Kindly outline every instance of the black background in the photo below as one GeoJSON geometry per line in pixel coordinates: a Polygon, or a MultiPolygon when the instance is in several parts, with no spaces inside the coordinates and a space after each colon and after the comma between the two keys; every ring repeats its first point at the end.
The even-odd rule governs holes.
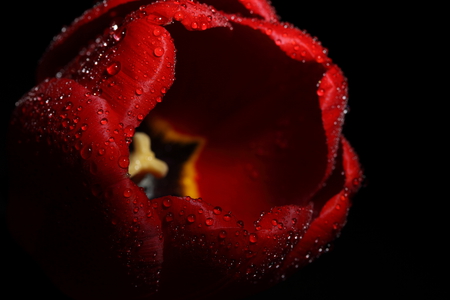
{"type": "MultiPolygon", "coordinates": [[[[440,176],[432,168],[437,160],[437,168],[443,169],[438,151],[446,136],[433,134],[439,127],[435,119],[436,108],[431,93],[422,94],[428,78],[437,75],[421,68],[432,60],[436,66],[437,57],[430,57],[425,52],[433,30],[427,31],[419,20],[430,15],[421,7],[395,8],[379,2],[360,4],[339,3],[327,4],[317,1],[299,2],[279,0],[273,2],[282,20],[289,22],[317,37],[329,51],[329,55],[343,70],[349,81],[350,109],[343,131],[358,153],[366,175],[365,185],[355,197],[347,225],[331,251],[293,277],[262,294],[280,299],[403,299],[411,297],[430,299],[444,299],[443,279],[448,275],[444,264],[447,253],[446,239],[448,234],[441,225],[443,220],[438,212],[446,210],[446,194],[439,194],[440,176]]],[[[10,2],[4,9],[1,28],[1,127],[2,154],[8,118],[15,102],[34,85],[34,73],[38,60],[53,37],[92,4],[91,0],[53,1],[10,2]]],[[[7,234],[4,223],[6,185],[2,187],[2,242],[0,259],[2,278],[0,282],[2,299],[27,299],[31,296],[49,299],[67,299],[48,280],[37,267],[15,244],[7,234]]],[[[7,158],[3,155],[1,160],[2,182],[6,184],[7,173],[5,167],[7,158]]],[[[444,85],[430,89],[445,89],[444,85]]],[[[262,299],[260,294],[250,299],[262,299]]]]}

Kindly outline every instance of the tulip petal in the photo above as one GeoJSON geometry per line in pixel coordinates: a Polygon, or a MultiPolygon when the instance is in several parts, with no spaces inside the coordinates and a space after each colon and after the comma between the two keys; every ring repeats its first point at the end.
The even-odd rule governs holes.
{"type": "Polygon", "coordinates": [[[332,241],[337,238],[346,222],[347,215],[351,205],[351,198],[361,186],[362,178],[362,172],[358,161],[358,157],[346,139],[342,138],[340,145],[342,150],[342,159],[334,174],[330,178],[326,188],[313,199],[314,203],[324,202],[319,214],[315,218],[301,241],[287,257],[285,264],[286,268],[282,271],[288,273],[302,267],[311,262],[327,250],[327,248],[332,241]],[[334,191],[335,193],[326,200],[322,199],[334,191]]]}
{"type": "Polygon", "coordinates": [[[190,34],[178,26],[168,27],[177,49],[177,80],[166,96],[166,100],[153,110],[149,118],[160,118],[171,124],[178,133],[201,138],[206,141],[195,158],[196,180],[200,194],[188,196],[201,197],[220,205],[240,208],[249,215],[240,217],[245,221],[253,222],[261,211],[285,204],[308,205],[310,197],[322,187],[334,163],[334,156],[330,153],[335,141],[328,143],[317,90],[320,82],[327,70],[323,64],[311,59],[305,62],[294,60],[285,53],[266,34],[245,25],[233,24],[233,30],[218,28],[190,34]],[[247,46],[242,48],[243,40],[247,46]]]}
{"type": "MultiPolygon", "coordinates": [[[[309,225],[312,215],[312,207],[305,208],[293,206],[276,207],[265,213],[253,224],[247,226],[231,212],[224,210],[220,207],[209,204],[200,199],[193,199],[189,197],[176,197],[170,196],[152,200],[152,205],[159,217],[163,222],[163,230],[165,238],[164,267],[161,274],[162,278],[161,292],[165,293],[167,298],[175,298],[181,294],[187,298],[198,299],[223,287],[230,284],[239,284],[243,282],[258,282],[265,281],[269,284],[273,282],[274,276],[285,257],[302,237],[309,225]],[[173,289],[171,282],[179,276],[177,289],[173,289]],[[193,295],[186,296],[186,290],[196,291],[193,295]]],[[[220,299],[226,298],[224,294],[220,299]]]]}
{"type": "Polygon", "coordinates": [[[240,0],[236,1],[230,0],[203,0],[199,2],[205,3],[214,7],[226,13],[248,17],[252,17],[259,16],[268,21],[277,21],[278,19],[274,9],[267,0],[240,0]]]}
{"type": "Polygon", "coordinates": [[[106,101],[94,95],[75,81],[68,79],[52,79],[43,82],[26,95],[17,105],[11,124],[10,137],[10,160],[15,163],[10,170],[11,186],[11,202],[9,215],[22,217],[11,218],[10,224],[14,235],[37,260],[47,273],[64,292],[76,298],[97,297],[115,298],[155,292],[158,282],[158,273],[163,257],[163,251],[159,218],[148,218],[152,211],[145,193],[128,178],[127,173],[130,137],[134,131],[133,127],[124,127],[119,124],[117,114],[106,101]],[[111,283],[117,288],[111,292],[111,283]]]}
{"type": "Polygon", "coordinates": [[[322,46],[320,42],[305,32],[298,29],[289,24],[285,24],[279,23],[275,24],[252,19],[236,19],[235,21],[265,33],[269,37],[288,55],[295,60],[306,62],[314,61],[320,64],[324,67],[324,72],[322,77],[317,84],[316,93],[319,99],[320,107],[322,114],[323,127],[326,133],[328,160],[327,167],[321,183],[317,186],[318,190],[331,174],[334,167],[341,132],[344,119],[345,110],[347,106],[347,82],[342,72],[327,56],[328,50],[322,46]]]}
{"type": "MultiPolygon", "coordinates": [[[[119,38],[121,32],[116,32],[115,27],[121,23],[126,16],[133,12],[142,10],[149,5],[153,6],[153,11],[158,10],[159,14],[164,15],[167,21],[170,22],[174,16],[174,9],[179,10],[185,8],[187,17],[184,23],[186,26],[190,26],[186,21],[194,21],[191,17],[198,18],[203,14],[202,18],[212,17],[213,19],[205,23],[208,28],[212,26],[227,26],[223,24],[213,24],[216,22],[223,23],[219,15],[214,14],[215,10],[204,5],[190,1],[168,1],[162,2],[147,0],[109,0],[100,2],[94,7],[88,10],[80,17],[75,20],[70,26],[63,28],[62,32],[56,36],[44,55],[41,60],[37,72],[39,82],[49,77],[54,77],[71,61],[78,56],[80,52],[89,42],[109,33],[119,38]]],[[[164,25],[161,22],[157,25],[164,25]]]]}
{"type": "Polygon", "coordinates": [[[273,7],[265,0],[239,0],[176,1],[108,0],[88,11],[57,37],[43,58],[38,74],[41,83],[18,103],[11,125],[11,145],[10,158],[15,164],[11,172],[11,216],[21,216],[10,221],[14,234],[64,292],[75,298],[83,299],[202,298],[213,295],[218,299],[235,298],[233,292],[245,286],[246,292],[270,286],[323,253],[344,225],[350,205],[350,197],[360,187],[362,175],[356,155],[341,133],[347,97],[346,80],[341,71],[327,56],[327,50],[315,39],[288,24],[279,23],[273,7]],[[161,140],[189,141],[187,183],[192,188],[182,190],[181,197],[169,196],[150,200],[143,189],[130,180],[128,172],[130,142],[139,125],[161,140]]]}

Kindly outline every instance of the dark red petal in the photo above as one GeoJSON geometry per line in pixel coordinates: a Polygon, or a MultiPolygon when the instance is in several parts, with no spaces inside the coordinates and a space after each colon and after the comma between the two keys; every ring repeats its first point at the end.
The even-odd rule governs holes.
{"type": "MultiPolygon", "coordinates": [[[[339,140],[344,119],[344,115],[347,104],[347,82],[342,72],[327,56],[327,49],[321,46],[320,42],[305,32],[293,27],[290,24],[272,23],[251,19],[242,19],[238,18],[233,21],[249,26],[262,32],[272,39],[287,55],[296,60],[306,62],[314,61],[322,65],[325,70],[321,79],[317,85],[316,92],[318,96],[322,115],[323,126],[326,134],[328,153],[328,164],[322,180],[322,184],[329,177],[333,169],[337,150],[339,146],[339,140]]],[[[321,184],[317,186],[320,188],[321,184]]]]}
{"type": "Polygon", "coordinates": [[[153,293],[158,285],[158,271],[161,266],[163,253],[159,218],[149,218],[152,209],[144,192],[127,177],[130,138],[134,132],[134,127],[125,127],[109,104],[72,80],[64,79],[53,79],[43,82],[29,93],[18,103],[12,121],[10,133],[10,158],[13,164],[9,174],[11,179],[10,192],[10,226],[14,235],[42,266],[49,276],[70,296],[84,299],[88,297],[111,298],[153,293]]]}
{"type": "Polygon", "coordinates": [[[162,101],[163,97],[172,84],[174,76],[175,54],[174,46],[170,35],[162,25],[170,24],[174,19],[181,22],[188,30],[205,30],[212,27],[228,26],[227,20],[219,15],[212,12],[208,7],[191,3],[184,6],[169,1],[154,4],[141,8],[136,12],[129,15],[121,25],[107,31],[103,37],[99,37],[79,56],[65,69],[61,76],[74,79],[93,93],[100,95],[110,103],[112,109],[116,110],[124,124],[137,126],[157,103],[162,101]]]}
{"type": "Polygon", "coordinates": [[[83,15],[78,18],[68,27],[63,28],[62,32],[56,36],[41,60],[37,73],[39,82],[48,77],[55,77],[56,73],[68,63],[77,56],[80,50],[87,45],[90,40],[94,40],[98,36],[103,34],[105,29],[113,25],[114,20],[120,21],[125,16],[139,7],[139,0],[110,0],[100,2],[94,7],[86,11],[83,15]]]}
{"type": "MultiPolygon", "coordinates": [[[[85,12],[82,16],[75,20],[71,26],[64,28],[62,32],[56,37],[41,60],[38,70],[38,81],[41,81],[48,77],[54,77],[65,65],[78,56],[79,52],[91,41],[111,31],[111,26],[119,25],[126,16],[135,11],[141,11],[148,5],[153,5],[153,11],[158,10],[158,14],[164,16],[166,21],[170,22],[173,17],[180,22],[184,15],[183,10],[186,9],[186,17],[183,23],[186,27],[191,27],[192,23],[198,22],[198,29],[203,29],[218,26],[226,26],[222,23],[227,21],[218,16],[214,14],[215,10],[204,5],[185,0],[177,1],[168,1],[162,2],[147,0],[110,0],[101,2],[93,8],[85,12]],[[208,16],[212,16],[213,20],[207,20],[208,16]],[[173,15],[179,11],[180,14],[173,15]]],[[[157,25],[163,25],[161,21],[156,21],[157,25]]]]}
{"type": "Polygon", "coordinates": [[[203,138],[204,142],[194,162],[199,195],[189,195],[203,198],[227,209],[238,207],[242,212],[241,218],[247,222],[255,222],[261,211],[285,204],[307,205],[311,196],[320,188],[328,162],[325,131],[322,122],[322,115],[317,93],[317,85],[325,70],[318,62],[302,62],[291,59],[267,36],[258,31],[236,23],[231,30],[224,28],[217,28],[198,33],[190,33],[178,26],[168,28],[175,42],[177,50],[177,79],[163,102],[154,109],[148,117],[165,119],[178,133],[203,138]]]}
{"type": "MultiPolygon", "coordinates": [[[[350,199],[356,191],[360,188],[362,180],[362,174],[357,155],[349,144],[346,139],[342,137],[340,144],[342,148],[342,162],[337,170],[337,174],[330,177],[335,182],[328,182],[330,189],[335,190],[336,188],[335,184],[342,184],[340,190],[326,201],[319,214],[311,224],[301,241],[287,257],[284,272],[292,271],[307,264],[325,252],[330,243],[339,235],[341,230],[346,223],[347,215],[351,205],[350,199]],[[342,181],[339,177],[343,177],[343,183],[342,181]]],[[[319,203],[323,201],[319,199],[315,200],[319,203]]]]}
{"type": "Polygon", "coordinates": [[[226,13],[248,17],[261,17],[268,21],[278,21],[278,18],[273,7],[272,7],[268,1],[264,0],[203,0],[199,2],[206,3],[226,13]]]}
{"type": "Polygon", "coordinates": [[[174,50],[170,37],[158,22],[170,22],[170,18],[184,16],[180,20],[189,30],[203,30],[213,26],[227,26],[226,18],[210,17],[212,13],[206,6],[191,3],[185,9],[173,3],[166,2],[147,7],[125,21],[123,27],[132,41],[127,41],[126,36],[115,43],[103,44],[107,37],[116,38],[108,31],[89,48],[91,60],[86,59],[89,55],[79,57],[60,75],[72,78],[56,78],[44,81],[23,98],[17,105],[11,128],[11,158],[15,163],[11,176],[13,184],[11,215],[23,215],[23,207],[31,208],[25,224],[18,219],[11,222],[15,236],[26,243],[26,247],[64,291],[71,296],[86,299],[87,295],[95,297],[121,298],[154,293],[157,289],[163,256],[163,237],[159,220],[142,189],[132,182],[127,174],[129,161],[129,146],[136,127],[157,101],[151,98],[151,87],[159,89],[153,94],[162,96],[170,85],[173,76],[174,50]],[[136,40],[141,40],[143,49],[153,56],[150,80],[143,74],[148,67],[137,49],[136,40]],[[160,42],[164,53],[156,52],[160,42]],[[96,58],[97,67],[88,65],[96,58]],[[83,71],[89,73],[93,77],[83,77],[83,71]],[[129,97],[128,103],[119,102],[126,99],[119,97],[129,97]],[[109,80],[113,77],[118,78],[114,84],[109,80]],[[24,181],[28,184],[25,190],[21,185],[24,181]],[[144,93],[139,96],[141,84],[144,93]],[[143,42],[147,37],[153,42],[143,42]],[[90,258],[93,262],[82,263],[90,258]],[[157,7],[159,14],[154,13],[157,7]]]}
{"type": "MultiPolygon", "coordinates": [[[[304,208],[293,206],[276,207],[265,213],[253,224],[245,224],[233,213],[207,203],[200,199],[172,197],[164,197],[152,200],[152,204],[163,223],[163,230],[165,238],[165,247],[164,266],[162,270],[160,291],[168,298],[175,298],[181,294],[186,297],[186,291],[194,291],[188,298],[196,299],[215,292],[226,285],[263,281],[269,284],[273,284],[274,274],[282,263],[284,258],[302,237],[312,218],[312,207],[304,208]],[[177,283],[177,289],[173,289],[174,279],[177,283]]],[[[230,297],[229,293],[218,298],[230,297]]]]}

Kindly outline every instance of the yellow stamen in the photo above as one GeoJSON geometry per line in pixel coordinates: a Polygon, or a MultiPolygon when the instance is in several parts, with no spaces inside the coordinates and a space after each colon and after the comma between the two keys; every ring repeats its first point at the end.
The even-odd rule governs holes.
{"type": "Polygon", "coordinates": [[[183,164],[180,176],[180,185],[182,194],[194,198],[200,198],[201,196],[197,183],[197,178],[198,176],[196,168],[196,164],[201,152],[206,144],[206,140],[202,137],[181,133],[171,126],[170,123],[160,118],[152,117],[149,121],[149,127],[156,132],[154,133],[160,134],[165,142],[173,142],[181,144],[189,144],[194,143],[198,144],[198,147],[188,160],[183,164]]]}
{"type": "Polygon", "coordinates": [[[168,165],[164,161],[160,160],[155,157],[155,153],[151,149],[151,143],[150,138],[147,134],[140,132],[136,132],[133,138],[134,151],[130,154],[130,158],[129,173],[133,179],[141,178],[147,174],[151,174],[158,179],[162,178],[166,176],[168,172],[168,165]]]}

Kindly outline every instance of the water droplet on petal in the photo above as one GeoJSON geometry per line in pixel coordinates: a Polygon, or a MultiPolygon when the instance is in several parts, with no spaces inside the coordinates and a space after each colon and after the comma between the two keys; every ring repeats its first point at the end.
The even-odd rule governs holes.
{"type": "Polygon", "coordinates": [[[130,161],[129,163],[129,158],[126,156],[122,156],[120,157],[119,158],[118,163],[120,167],[126,169],[124,168],[128,168],[130,161]]]}
{"type": "Polygon", "coordinates": [[[250,243],[256,243],[258,239],[258,237],[255,233],[251,233],[249,236],[249,239],[250,243]]]}
{"type": "Polygon", "coordinates": [[[187,220],[190,224],[191,223],[195,222],[196,218],[195,215],[191,214],[187,216],[187,220]]]}
{"type": "Polygon", "coordinates": [[[98,151],[98,155],[102,156],[103,155],[107,152],[106,151],[104,148],[100,148],[98,151]]]}
{"type": "Polygon", "coordinates": [[[166,208],[172,207],[171,206],[172,204],[172,200],[169,198],[165,198],[162,203],[163,207],[166,208]]]}
{"type": "Polygon", "coordinates": [[[153,30],[153,35],[156,36],[160,36],[161,34],[161,29],[157,28],[153,30]]]}
{"type": "Polygon", "coordinates": [[[205,224],[208,226],[209,226],[213,225],[214,221],[212,218],[208,218],[205,220],[205,224]]]}
{"type": "Polygon", "coordinates": [[[176,12],[173,17],[176,21],[180,21],[184,19],[184,14],[181,12],[176,12]]]}
{"type": "Polygon", "coordinates": [[[92,154],[92,145],[86,145],[84,146],[82,147],[84,148],[81,148],[80,154],[83,159],[89,159],[92,154]]]}
{"type": "Polygon", "coordinates": [[[104,125],[108,123],[108,119],[107,118],[103,118],[100,122],[100,124],[104,125]]]}
{"type": "Polygon", "coordinates": [[[165,218],[166,222],[172,222],[174,220],[173,213],[169,212],[166,216],[165,218]]]}
{"type": "Polygon", "coordinates": [[[126,188],[123,193],[123,196],[127,198],[131,197],[132,195],[132,190],[130,188],[126,188]]]}
{"type": "Polygon", "coordinates": [[[121,63],[117,61],[116,62],[112,62],[106,69],[107,74],[111,76],[113,76],[119,73],[121,69],[121,63]]]}
{"type": "Polygon", "coordinates": [[[126,34],[126,29],[122,30],[124,31],[115,31],[112,35],[113,39],[117,42],[121,41],[125,36],[126,34]]]}
{"type": "Polygon", "coordinates": [[[135,92],[137,96],[141,96],[144,92],[142,88],[137,88],[135,91],[135,92]]]}
{"type": "Polygon", "coordinates": [[[158,48],[155,48],[153,52],[156,57],[160,57],[164,54],[165,50],[161,47],[156,47],[158,48]]]}
{"type": "Polygon", "coordinates": [[[216,215],[218,215],[222,213],[222,208],[218,206],[217,206],[213,209],[213,213],[216,215]]]}

